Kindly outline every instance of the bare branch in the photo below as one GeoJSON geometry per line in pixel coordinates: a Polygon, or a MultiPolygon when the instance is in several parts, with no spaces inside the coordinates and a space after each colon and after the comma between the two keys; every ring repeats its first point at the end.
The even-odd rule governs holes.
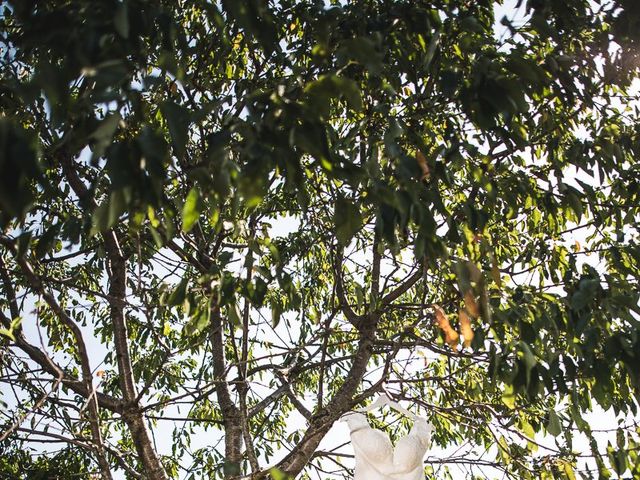
{"type": "Polygon", "coordinates": [[[339,303],[339,307],[348,321],[356,327],[360,325],[363,317],[355,313],[349,304],[346,298],[346,294],[344,288],[344,282],[342,274],[342,258],[343,260],[342,249],[338,252],[336,252],[334,264],[335,286],[335,290],[339,303]]]}
{"type": "Polygon", "coordinates": [[[382,305],[388,305],[394,301],[405,293],[411,288],[423,277],[424,273],[422,267],[419,267],[416,272],[411,275],[403,282],[392,291],[382,298],[382,305]]]}
{"type": "MultiPolygon", "coordinates": [[[[112,322],[114,343],[119,374],[120,385],[126,405],[123,417],[128,426],[132,436],[134,444],[149,478],[153,480],[163,480],[167,478],[163,467],[152,443],[146,423],[140,407],[137,403],[137,395],[129,348],[128,329],[124,309],[126,298],[126,260],[121,250],[118,238],[114,230],[108,230],[101,233],[109,262],[108,274],[109,278],[109,294],[110,314],[112,322]]],[[[59,154],[64,173],[71,187],[82,203],[88,207],[96,209],[96,202],[89,194],[88,189],[78,175],[74,165],[72,157],[62,150],[59,154]]]]}

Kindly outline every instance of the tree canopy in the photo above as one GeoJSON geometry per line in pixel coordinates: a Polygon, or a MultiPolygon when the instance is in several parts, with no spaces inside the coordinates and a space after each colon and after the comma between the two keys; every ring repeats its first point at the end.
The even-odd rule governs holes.
{"type": "MultiPolygon", "coordinates": [[[[637,77],[640,65],[640,3],[634,0],[474,0],[277,0],[21,0],[4,3],[1,21],[0,82],[0,477],[13,479],[50,478],[150,479],[350,477],[342,457],[320,445],[339,417],[385,390],[434,424],[433,448],[460,447],[457,452],[427,459],[425,478],[511,478],[515,479],[640,478],[639,433],[636,417],[640,388],[639,266],[640,131],[637,77]],[[598,407],[623,420],[609,427],[616,443],[603,444],[585,418],[598,407]],[[589,450],[576,447],[578,437],[586,439],[589,450]]],[[[406,426],[402,420],[386,426],[394,436],[406,426]]]]}

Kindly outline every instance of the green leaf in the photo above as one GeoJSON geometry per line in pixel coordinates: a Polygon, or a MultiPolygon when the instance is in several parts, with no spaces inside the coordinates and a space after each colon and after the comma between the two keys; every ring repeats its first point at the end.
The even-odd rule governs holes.
{"type": "Polygon", "coordinates": [[[92,215],[91,219],[91,223],[90,236],[94,236],[104,231],[107,231],[109,227],[109,204],[108,199],[101,204],[96,207],[92,215]]]}
{"type": "Polygon", "coordinates": [[[268,286],[266,282],[261,278],[257,277],[254,282],[254,287],[250,297],[252,304],[256,307],[261,307],[264,303],[265,298],[268,291],[268,286]]]}
{"type": "Polygon", "coordinates": [[[363,287],[358,283],[354,283],[354,287],[358,308],[362,308],[364,306],[365,300],[365,295],[363,287]]]}
{"type": "Polygon", "coordinates": [[[351,108],[359,113],[363,108],[362,94],[358,85],[354,80],[342,77],[334,77],[334,82],[341,93],[351,108]]]}
{"type": "Polygon", "coordinates": [[[325,118],[329,116],[330,112],[331,102],[333,99],[344,98],[347,102],[350,108],[356,111],[360,111],[363,107],[361,91],[358,85],[354,80],[333,74],[320,76],[317,80],[311,82],[305,87],[305,91],[310,109],[325,118]]]}
{"type": "Polygon", "coordinates": [[[186,147],[188,140],[188,134],[190,122],[190,118],[189,111],[185,108],[171,101],[166,101],[161,104],[160,108],[163,116],[167,123],[175,153],[179,157],[184,157],[186,153],[186,147]]]}
{"type": "Polygon", "coordinates": [[[570,189],[564,194],[571,208],[574,212],[577,218],[578,223],[580,221],[583,215],[584,211],[582,201],[579,196],[579,193],[572,189],[570,189]]]}
{"type": "Polygon", "coordinates": [[[317,160],[324,164],[331,165],[331,154],[325,128],[318,122],[303,122],[292,129],[290,135],[290,143],[294,144],[303,151],[311,155],[317,160]]]}
{"type": "Polygon", "coordinates": [[[272,324],[273,328],[275,328],[279,325],[281,318],[282,312],[282,308],[279,304],[275,303],[272,303],[271,308],[272,324]]]}
{"type": "Polygon", "coordinates": [[[120,218],[125,212],[127,208],[127,196],[123,190],[119,190],[112,192],[109,198],[108,209],[108,228],[110,228],[117,224],[120,218]]]}
{"type": "Polygon", "coordinates": [[[341,42],[340,47],[336,53],[338,60],[345,65],[350,59],[363,65],[373,74],[378,75],[382,72],[383,62],[382,63],[383,56],[378,47],[377,42],[367,37],[359,37],[348,39],[341,42]]]}
{"type": "Polygon", "coordinates": [[[53,225],[47,229],[44,233],[38,240],[35,249],[35,253],[37,258],[43,258],[53,247],[55,243],[60,230],[59,225],[53,225]]]}
{"type": "Polygon", "coordinates": [[[504,464],[509,465],[512,461],[510,450],[509,446],[505,437],[501,435],[498,441],[498,454],[504,464]]]}
{"type": "Polygon", "coordinates": [[[267,3],[260,0],[246,0],[242,1],[232,0],[223,0],[222,4],[226,12],[249,34],[257,39],[265,51],[272,52],[278,48],[278,39],[275,21],[274,17],[269,10],[267,3]]]}
{"type": "Polygon", "coordinates": [[[531,370],[537,364],[537,360],[530,347],[526,342],[520,341],[518,344],[520,350],[518,356],[523,360],[525,365],[528,370],[531,370]]]}
{"type": "Polygon", "coordinates": [[[291,480],[291,477],[277,468],[274,467],[269,470],[269,473],[273,480],[291,480]]]}
{"type": "Polygon", "coordinates": [[[562,432],[561,424],[558,416],[553,409],[549,411],[549,418],[546,427],[548,433],[556,437],[562,432]]]}
{"type": "Polygon", "coordinates": [[[191,318],[184,328],[183,333],[188,336],[196,335],[202,332],[207,328],[210,323],[210,309],[207,303],[203,308],[199,308],[191,318]]]}
{"type": "MultiPolygon", "coordinates": [[[[438,46],[441,32],[437,30],[433,35],[430,41],[425,57],[424,64],[425,68],[429,68],[435,54],[438,46]]],[[[447,75],[444,76],[447,77],[447,75]]]]}
{"type": "Polygon", "coordinates": [[[190,189],[182,209],[182,231],[187,232],[191,230],[199,218],[201,205],[199,189],[195,186],[190,189]]]}
{"type": "Polygon", "coordinates": [[[0,328],[0,336],[4,336],[8,338],[13,341],[15,341],[15,336],[14,332],[15,332],[19,329],[22,322],[22,317],[17,317],[12,319],[10,323],[9,328],[5,329],[6,328],[0,328]]]}
{"type": "Polygon", "coordinates": [[[129,37],[129,23],[127,3],[126,0],[117,5],[114,17],[114,26],[118,34],[122,37],[126,39],[129,37]]]}
{"type": "Polygon", "coordinates": [[[42,182],[43,178],[41,168],[38,159],[38,151],[35,137],[30,133],[6,118],[0,118],[0,213],[8,214],[8,216],[21,218],[32,206],[34,199],[32,185],[34,181],[42,182]]]}
{"type": "Polygon", "coordinates": [[[535,432],[532,426],[528,421],[524,420],[521,423],[521,430],[524,435],[531,440],[535,440],[535,432]]]}
{"type": "Polygon", "coordinates": [[[14,336],[12,331],[8,329],[0,328],[0,336],[3,336],[8,338],[12,341],[15,341],[15,336],[14,336]]]}
{"type": "Polygon", "coordinates": [[[504,404],[511,409],[515,409],[515,403],[516,395],[512,386],[510,385],[506,385],[502,394],[501,399],[504,404]]]}
{"type": "Polygon", "coordinates": [[[344,246],[348,245],[355,234],[362,228],[363,220],[359,207],[349,200],[341,196],[339,196],[336,202],[334,214],[334,222],[336,237],[339,243],[344,246]]]}
{"type": "Polygon", "coordinates": [[[237,304],[234,303],[227,306],[227,313],[228,317],[233,325],[237,327],[241,325],[242,323],[240,312],[239,312],[237,304]]]}
{"type": "Polygon", "coordinates": [[[176,306],[181,305],[185,301],[188,282],[187,278],[185,276],[179,283],[169,296],[167,300],[167,304],[172,306],[176,306]]]}
{"type": "Polygon", "coordinates": [[[506,64],[506,67],[513,72],[520,78],[528,80],[531,84],[537,84],[545,80],[545,74],[544,70],[531,60],[521,56],[521,52],[514,52],[509,58],[506,64]]]}
{"type": "Polygon", "coordinates": [[[575,480],[575,475],[573,466],[570,462],[566,461],[562,461],[562,468],[566,476],[567,480],[575,480]]]}
{"type": "Polygon", "coordinates": [[[93,163],[104,155],[105,151],[111,144],[114,135],[122,118],[119,112],[114,112],[105,117],[90,137],[94,142],[92,149],[92,156],[91,161],[93,163]]]}

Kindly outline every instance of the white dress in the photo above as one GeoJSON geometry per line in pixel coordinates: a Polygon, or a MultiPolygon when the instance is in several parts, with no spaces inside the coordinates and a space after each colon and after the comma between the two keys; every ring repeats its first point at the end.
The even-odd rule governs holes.
{"type": "Polygon", "coordinates": [[[350,429],[351,440],[354,449],[356,462],[354,480],[424,480],[423,458],[429,446],[432,426],[423,418],[416,418],[410,433],[400,439],[394,448],[387,434],[381,431],[371,428],[365,415],[361,413],[349,413],[344,418],[350,429]]]}

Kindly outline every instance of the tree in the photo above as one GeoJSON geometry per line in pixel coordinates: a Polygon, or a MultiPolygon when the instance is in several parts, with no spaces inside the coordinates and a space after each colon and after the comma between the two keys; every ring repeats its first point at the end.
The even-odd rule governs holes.
{"type": "MultiPolygon", "coordinates": [[[[435,445],[465,447],[465,455],[439,459],[446,466],[464,465],[467,479],[495,475],[496,469],[513,478],[586,478],[628,474],[640,479],[637,424],[614,425],[618,446],[601,446],[584,416],[596,405],[627,418],[637,413],[640,382],[639,274],[640,136],[637,89],[640,8],[634,0],[520,0],[497,17],[501,1],[314,1],[22,0],[5,4],[2,19],[0,158],[1,398],[3,403],[0,472],[4,478],[68,478],[93,474],[105,480],[124,473],[127,478],[260,478],[320,474],[328,468],[349,476],[333,453],[318,449],[321,441],[341,415],[385,389],[433,420],[435,445]],[[160,452],[153,437],[173,429],[169,451],[160,452]],[[588,437],[592,452],[574,450],[575,437],[588,437]],[[191,445],[204,432],[223,444],[191,445]],[[555,439],[555,446],[538,446],[542,434],[555,439]],[[55,449],[29,448],[53,442],[55,449]]],[[[428,478],[448,478],[433,462],[426,468],[428,478]]]]}

